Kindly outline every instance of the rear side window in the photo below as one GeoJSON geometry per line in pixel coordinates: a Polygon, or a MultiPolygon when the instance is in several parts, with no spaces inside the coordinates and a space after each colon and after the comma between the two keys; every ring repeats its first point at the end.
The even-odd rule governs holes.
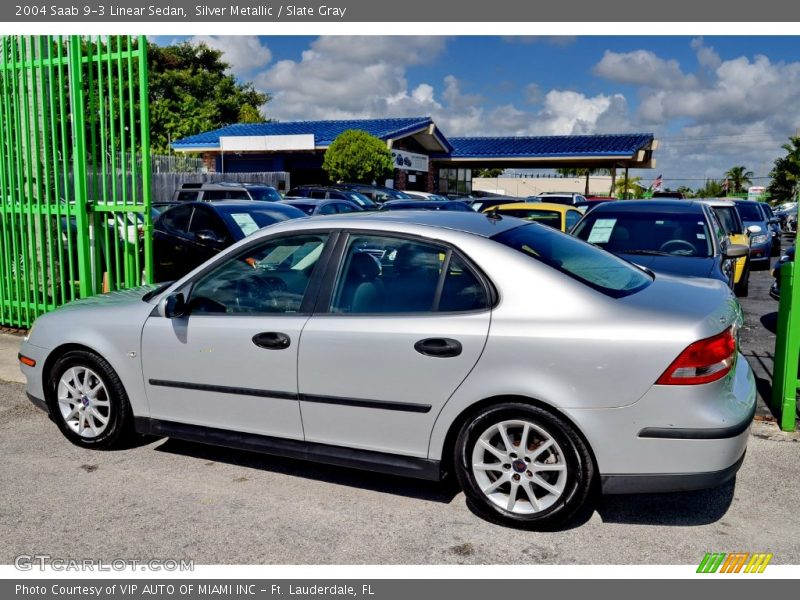
{"type": "Polygon", "coordinates": [[[192,212],[194,206],[181,206],[165,211],[159,220],[160,226],[164,229],[176,232],[181,232],[185,233],[188,229],[189,222],[192,212]]]}
{"type": "Polygon", "coordinates": [[[496,235],[492,239],[545,264],[594,289],[614,298],[624,297],[644,289],[652,282],[652,278],[632,264],[594,246],[552,229],[536,224],[528,224],[496,235]]]}
{"type": "Polygon", "coordinates": [[[713,210],[720,223],[727,234],[744,234],[744,229],[742,223],[738,216],[737,209],[732,206],[727,207],[714,207],[713,210]]]}
{"type": "Polygon", "coordinates": [[[177,196],[177,200],[182,202],[195,201],[198,199],[199,192],[195,191],[180,191],[177,196]]]}

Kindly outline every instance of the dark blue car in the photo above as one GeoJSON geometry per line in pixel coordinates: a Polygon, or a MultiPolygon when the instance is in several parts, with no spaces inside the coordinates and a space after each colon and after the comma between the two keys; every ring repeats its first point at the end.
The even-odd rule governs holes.
{"type": "Polygon", "coordinates": [[[747,246],[730,244],[726,235],[710,208],[703,203],[681,200],[644,200],[604,203],[594,208],[574,227],[573,235],[652,271],[682,276],[718,279],[733,287],[734,259],[748,254],[747,246]]]}

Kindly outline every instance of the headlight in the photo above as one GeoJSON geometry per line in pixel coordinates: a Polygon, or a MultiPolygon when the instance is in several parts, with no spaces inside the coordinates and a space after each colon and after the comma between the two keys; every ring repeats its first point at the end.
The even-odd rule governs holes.
{"type": "Polygon", "coordinates": [[[767,235],[761,234],[760,235],[756,235],[751,238],[751,243],[756,245],[765,243],[769,240],[768,239],[767,235]]]}

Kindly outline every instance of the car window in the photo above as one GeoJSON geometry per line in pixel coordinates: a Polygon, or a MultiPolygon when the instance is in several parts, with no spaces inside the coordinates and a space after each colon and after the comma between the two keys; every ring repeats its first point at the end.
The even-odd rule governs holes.
{"type": "Polygon", "coordinates": [[[744,232],[743,226],[738,216],[737,209],[731,205],[727,207],[714,207],[713,211],[723,228],[727,234],[743,234],[744,232]]]}
{"type": "Polygon", "coordinates": [[[711,237],[715,233],[709,230],[704,212],[663,212],[656,210],[628,211],[624,210],[596,210],[589,213],[572,234],[577,237],[613,253],[643,254],[650,253],[692,257],[708,257],[714,254],[711,237]]]}
{"type": "Polygon", "coordinates": [[[502,209],[501,214],[538,222],[556,229],[561,229],[561,214],[555,210],[535,209],[502,209]]]}
{"type": "Polygon", "coordinates": [[[559,204],[566,205],[573,205],[573,200],[572,196],[567,196],[545,195],[547,196],[542,196],[538,199],[543,202],[559,204]]]}
{"type": "Polygon", "coordinates": [[[231,194],[226,190],[205,190],[203,193],[203,201],[213,201],[229,199],[231,194]]]}
{"type": "Polygon", "coordinates": [[[196,233],[200,231],[210,231],[217,235],[217,237],[221,239],[225,237],[225,229],[220,221],[212,211],[205,207],[201,206],[196,206],[190,222],[189,229],[189,233],[196,233]]]}
{"type": "Polygon", "coordinates": [[[334,203],[326,203],[328,204],[323,204],[315,214],[326,215],[336,214],[337,212],[336,207],[334,203]]]}
{"type": "Polygon", "coordinates": [[[282,199],[278,191],[271,187],[252,187],[248,189],[252,200],[270,201],[279,201],[282,199]]]}
{"type": "Polygon", "coordinates": [[[198,191],[180,191],[177,196],[177,200],[182,202],[187,201],[194,201],[198,199],[199,193],[198,191]]]}
{"type": "Polygon", "coordinates": [[[218,313],[231,314],[293,314],[299,311],[309,282],[327,239],[327,234],[315,234],[284,237],[269,241],[247,252],[238,254],[228,259],[201,278],[192,288],[189,303],[191,314],[218,313]]]}
{"type": "Polygon", "coordinates": [[[359,211],[356,207],[352,205],[347,203],[342,202],[334,204],[339,213],[349,213],[359,211]]]}
{"type": "Polygon", "coordinates": [[[565,229],[568,233],[572,229],[582,216],[580,212],[574,210],[570,210],[566,212],[565,219],[565,229]]]}
{"type": "Polygon", "coordinates": [[[193,210],[193,206],[180,206],[168,210],[163,213],[159,220],[160,224],[164,229],[176,232],[187,233],[190,218],[193,210]]]}
{"type": "Polygon", "coordinates": [[[652,278],[634,265],[596,247],[552,229],[532,223],[496,235],[491,239],[518,251],[594,289],[611,297],[618,298],[630,295],[646,287],[652,282],[652,278]]]}
{"type": "Polygon", "coordinates": [[[313,190],[310,195],[311,198],[316,199],[325,199],[327,194],[328,193],[324,190],[313,190]]]}
{"type": "Polygon", "coordinates": [[[741,217],[744,221],[762,221],[763,217],[755,202],[737,202],[736,205],[741,217]]]}
{"type": "Polygon", "coordinates": [[[489,305],[484,287],[468,267],[443,246],[389,236],[359,235],[350,239],[334,289],[330,309],[334,313],[374,314],[379,313],[425,313],[441,310],[471,310],[489,305]],[[441,285],[441,295],[437,300],[437,293],[441,285]]]}

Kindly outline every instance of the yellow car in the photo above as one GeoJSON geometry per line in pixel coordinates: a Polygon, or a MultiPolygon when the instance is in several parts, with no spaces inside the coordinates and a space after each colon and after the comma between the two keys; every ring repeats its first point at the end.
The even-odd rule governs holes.
{"type": "MultiPolygon", "coordinates": [[[[718,220],[731,244],[738,244],[750,247],[750,234],[744,226],[735,204],[730,200],[718,198],[711,199],[698,199],[698,201],[703,202],[711,206],[718,220]]],[[[747,256],[736,259],[734,277],[734,291],[737,296],[744,297],[748,295],[750,266],[747,256]]]]}
{"type": "Polygon", "coordinates": [[[496,211],[498,214],[520,218],[541,223],[557,229],[563,232],[569,232],[576,223],[582,218],[583,214],[573,206],[542,202],[530,203],[521,202],[499,205],[482,211],[487,213],[496,211]]]}

